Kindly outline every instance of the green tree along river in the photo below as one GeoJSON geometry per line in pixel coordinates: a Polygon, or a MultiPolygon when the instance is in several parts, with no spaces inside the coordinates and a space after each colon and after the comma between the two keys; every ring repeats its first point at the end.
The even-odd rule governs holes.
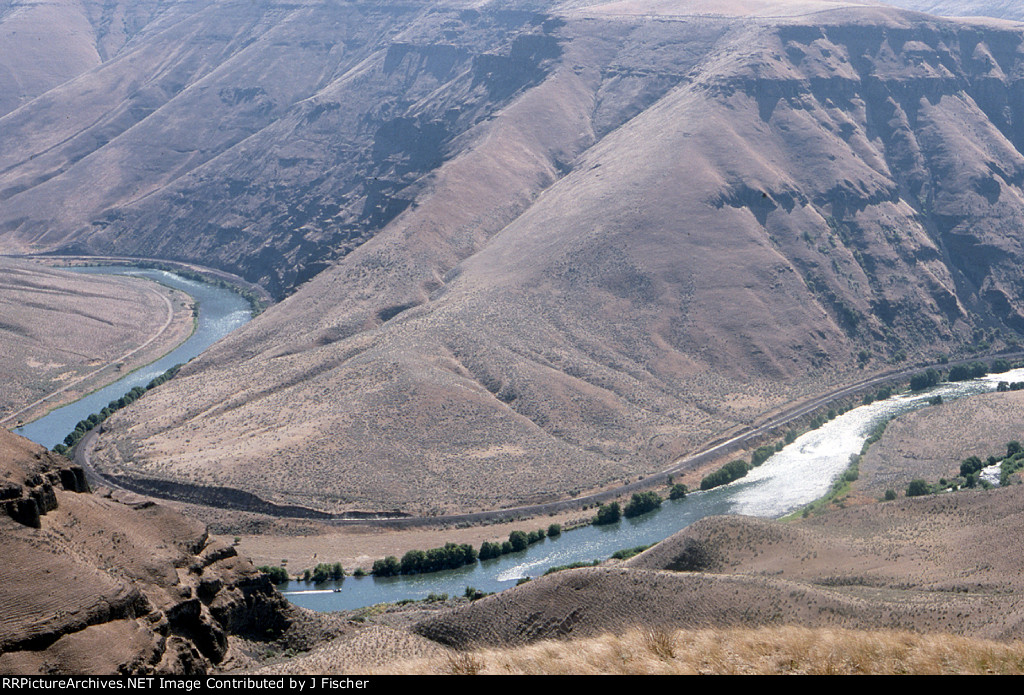
{"type": "MultiPolygon", "coordinates": [[[[291,581],[280,588],[294,604],[321,611],[340,610],[405,599],[421,599],[433,594],[463,595],[467,585],[489,593],[513,587],[520,578],[541,576],[549,567],[605,559],[620,549],[656,543],[707,515],[742,514],[771,518],[781,517],[826,494],[834,480],[846,470],[851,454],[859,453],[864,441],[881,421],[927,406],[930,399],[940,394],[944,401],[997,390],[999,381],[1024,381],[1024,368],[956,383],[943,383],[918,393],[899,395],[858,407],[797,438],[739,480],[711,490],[691,492],[685,499],[665,500],[659,510],[606,525],[590,526],[546,537],[522,550],[447,571],[387,577],[348,577],[339,581],[316,584],[291,581]]],[[[77,423],[137,386],[143,386],[175,364],[186,362],[250,319],[249,304],[236,293],[161,271],[112,266],[81,268],[78,272],[145,276],[186,292],[198,300],[200,311],[197,330],[188,340],[165,357],[72,404],[58,409],[14,431],[49,448],[61,442],[77,423]]],[[[523,532],[548,527],[545,518],[539,517],[522,523],[523,532]]]]}

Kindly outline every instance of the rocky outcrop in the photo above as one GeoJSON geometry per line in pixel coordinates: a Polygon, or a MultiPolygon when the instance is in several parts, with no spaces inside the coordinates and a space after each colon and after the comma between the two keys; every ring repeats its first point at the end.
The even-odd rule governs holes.
{"type": "Polygon", "coordinates": [[[0,509],[15,521],[36,528],[40,528],[40,517],[57,508],[58,504],[55,489],[60,489],[77,493],[90,491],[83,469],[79,465],[65,465],[58,468],[35,472],[25,478],[21,484],[7,481],[0,488],[0,509]]]}
{"type": "Polygon", "coordinates": [[[266,577],[230,547],[212,541],[204,527],[169,510],[129,494],[91,494],[79,467],[0,429],[0,502],[8,517],[0,517],[0,537],[6,557],[0,568],[0,673],[52,672],[85,673],[202,673],[230,658],[236,636],[268,641],[279,637],[291,626],[292,610],[266,577]]]}

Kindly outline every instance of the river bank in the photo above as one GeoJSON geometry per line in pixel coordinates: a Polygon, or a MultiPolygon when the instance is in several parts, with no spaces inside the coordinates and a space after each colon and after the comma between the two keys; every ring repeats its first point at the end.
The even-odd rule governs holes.
{"type": "MultiPolygon", "coordinates": [[[[289,599],[303,606],[321,610],[351,609],[360,605],[443,594],[458,594],[468,585],[484,591],[501,591],[524,577],[541,575],[549,566],[608,559],[617,550],[656,543],[705,516],[736,514],[777,519],[826,494],[834,479],[844,473],[851,455],[859,452],[865,439],[880,423],[927,406],[936,394],[949,401],[995,390],[999,380],[1024,380],[1024,370],[963,382],[945,383],[924,392],[902,394],[860,406],[806,433],[738,481],[716,489],[691,494],[684,500],[663,501],[662,510],[607,526],[589,526],[568,532],[513,554],[460,568],[426,575],[350,578],[339,585],[292,583],[283,588],[289,599]]],[[[364,553],[343,552],[344,548],[382,548],[382,544],[421,541],[416,549],[423,550],[450,542],[471,542],[484,539],[475,529],[427,532],[389,537],[369,528],[361,538],[351,533],[302,538],[275,545],[268,537],[239,539],[240,548],[277,566],[282,560],[293,575],[303,568],[293,563],[341,562],[340,555],[347,556],[355,568],[375,559],[364,553]],[[274,559],[268,553],[287,553],[289,548],[302,548],[303,552],[274,559]],[[338,555],[327,557],[323,548],[338,555]]],[[[546,519],[539,518],[500,528],[491,528],[487,540],[498,540],[507,529],[530,531],[546,526],[546,519]]]]}
{"type": "MultiPolygon", "coordinates": [[[[555,564],[605,559],[616,550],[657,542],[690,523],[707,515],[740,513],[771,517],[781,515],[823,494],[833,478],[845,468],[851,445],[858,451],[861,438],[879,418],[889,417],[885,410],[908,399],[898,398],[859,408],[803,436],[744,479],[719,490],[693,495],[688,500],[666,502],[663,511],[608,528],[586,527],[540,543],[530,549],[446,574],[351,580],[339,594],[356,605],[425,594],[460,590],[467,584],[480,585],[483,590],[497,590],[555,564]],[[845,428],[842,447],[833,447],[836,428],[845,428]],[[821,448],[826,450],[824,458],[817,455],[821,448]],[[812,453],[809,459],[794,454],[812,453]],[[355,583],[362,591],[350,591],[355,583]]],[[[911,369],[868,377],[860,383],[796,404],[750,428],[676,463],[665,472],[588,498],[559,504],[552,515],[545,506],[513,511],[516,521],[470,526],[474,518],[423,519],[431,528],[422,528],[416,520],[406,520],[404,529],[385,531],[374,526],[335,528],[297,520],[252,521],[263,526],[258,533],[229,533],[231,541],[260,564],[283,565],[292,575],[321,562],[342,562],[349,569],[368,569],[373,561],[387,555],[401,556],[408,549],[424,550],[451,542],[479,546],[483,541],[503,541],[511,531],[535,531],[555,522],[567,527],[591,518],[596,502],[636,490],[667,485],[669,475],[695,489],[704,469],[756,445],[839,398],[850,398],[864,390],[916,371],[911,369]]],[[[217,527],[222,512],[197,507],[192,514],[217,527]]],[[[942,389],[993,390],[994,381],[974,385],[943,385],[942,389]]],[[[314,597],[332,591],[312,589],[314,597]]],[[[927,393],[909,398],[926,399],[927,393]]],[[[510,514],[505,510],[486,514],[510,514]]]]}
{"type": "Polygon", "coordinates": [[[100,279],[92,275],[53,269],[18,259],[0,258],[0,324],[5,327],[3,344],[4,360],[1,371],[5,385],[0,413],[0,424],[11,428],[37,419],[52,410],[77,400],[159,358],[186,340],[194,329],[194,302],[190,296],[178,289],[137,278],[100,279]]]}
{"type": "Polygon", "coordinates": [[[189,337],[172,350],[112,383],[94,391],[74,402],[51,411],[45,416],[17,428],[15,432],[49,448],[63,441],[79,422],[100,411],[110,403],[136,387],[144,387],[153,379],[176,365],[187,362],[225,335],[248,321],[251,317],[249,303],[236,293],[204,283],[187,279],[166,271],[137,269],[120,266],[91,266],[78,268],[75,272],[85,275],[123,275],[146,278],[161,287],[165,286],[191,297],[188,326],[194,329],[189,337]],[[196,304],[200,307],[196,316],[190,308],[196,304]]]}

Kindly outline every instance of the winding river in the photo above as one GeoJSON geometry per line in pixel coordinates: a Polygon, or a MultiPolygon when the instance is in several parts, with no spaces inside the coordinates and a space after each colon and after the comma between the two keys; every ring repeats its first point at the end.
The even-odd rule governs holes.
{"type": "MultiPolygon", "coordinates": [[[[608,526],[588,526],[548,538],[522,551],[453,570],[419,575],[378,578],[370,576],[314,585],[295,581],[280,587],[292,603],[319,611],[342,610],[405,599],[421,599],[433,594],[462,595],[468,585],[488,593],[509,588],[523,577],[540,575],[551,566],[606,559],[616,550],[655,543],[708,515],[742,514],[771,518],[781,517],[824,495],[875,427],[883,421],[926,406],[934,394],[949,400],[994,391],[999,381],[1024,381],[1024,368],[1006,373],[958,383],[945,383],[921,393],[899,395],[856,408],[803,435],[737,482],[710,491],[692,493],[684,500],[664,501],[661,510],[608,526]]],[[[137,386],[143,386],[175,364],[186,362],[250,319],[249,304],[236,293],[163,271],[116,266],[77,268],[77,272],[144,276],[188,293],[198,300],[200,310],[196,332],[171,353],[74,403],[51,411],[48,415],[14,430],[49,449],[61,442],[77,423],[137,386]]],[[[543,517],[521,524],[525,531],[548,526],[543,517]]]]}
{"type": "MultiPolygon", "coordinates": [[[[899,395],[853,409],[816,429],[806,433],[738,481],[709,491],[692,493],[684,500],[666,500],[659,511],[608,526],[586,526],[537,543],[526,550],[453,570],[419,575],[378,578],[369,576],[315,585],[293,581],[279,588],[294,604],[320,611],[347,610],[384,602],[425,598],[432,594],[462,595],[467,585],[490,593],[514,586],[521,577],[542,575],[550,566],[606,559],[617,550],[656,543],[707,515],[740,514],[772,518],[783,516],[826,494],[834,480],[845,471],[851,455],[859,453],[865,440],[879,423],[928,405],[929,399],[938,394],[946,401],[996,390],[999,381],[1024,381],[1024,369],[965,382],[945,383],[920,393],[899,395]]],[[[542,517],[523,523],[525,532],[548,525],[542,517]]]]}
{"type": "Polygon", "coordinates": [[[70,404],[53,410],[44,416],[13,430],[18,434],[49,448],[61,443],[80,421],[101,410],[109,403],[118,399],[137,386],[144,386],[174,365],[186,362],[203,352],[218,340],[247,322],[251,318],[250,305],[240,295],[216,286],[188,279],[166,271],[119,266],[93,266],[67,269],[76,272],[90,274],[113,274],[148,278],[189,294],[198,302],[199,312],[196,329],[190,337],[167,355],[127,375],[121,379],[70,404]]]}

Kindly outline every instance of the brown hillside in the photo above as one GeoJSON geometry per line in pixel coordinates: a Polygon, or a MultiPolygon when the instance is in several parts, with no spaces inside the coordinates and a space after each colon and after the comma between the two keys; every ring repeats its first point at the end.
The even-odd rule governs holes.
{"type": "Polygon", "coordinates": [[[620,633],[628,627],[697,628],[783,624],[860,629],[889,628],[1009,640],[1024,638],[1024,588],[1021,584],[1021,554],[1015,534],[1024,506],[1024,488],[1016,486],[1004,490],[962,493],[840,510],[793,526],[743,517],[708,517],[620,566],[561,571],[418,624],[416,632],[453,646],[514,645],[543,639],[591,636],[607,632],[620,633]]]}
{"type": "Polygon", "coordinates": [[[49,409],[79,397],[168,352],[189,335],[193,327],[192,301],[184,294],[145,280],[88,276],[3,258],[0,262],[0,342],[4,358],[0,363],[0,420],[8,427],[30,420],[49,409]],[[30,403],[54,394],[34,409],[24,410],[30,403]]]}
{"type": "Polygon", "coordinates": [[[879,498],[890,488],[903,493],[910,480],[923,479],[935,484],[941,478],[953,479],[959,475],[961,461],[971,456],[977,456],[984,460],[991,456],[1001,459],[1007,453],[1007,444],[1012,441],[1024,441],[1024,393],[1018,391],[986,394],[925,409],[901,417],[890,423],[881,439],[871,447],[860,463],[860,476],[855,487],[879,498]]]}
{"type": "Polygon", "coordinates": [[[155,0],[0,0],[0,99],[0,117],[12,111],[46,92],[91,70],[118,53],[143,27],[160,16],[168,4],[155,0]]]}
{"type": "Polygon", "coordinates": [[[880,8],[856,8],[771,20],[671,16],[671,20],[583,8],[546,27],[560,54],[544,61],[544,76],[454,141],[450,155],[417,189],[416,204],[284,302],[189,366],[171,385],[112,419],[98,462],[107,472],[241,488],[276,501],[330,509],[400,509],[411,512],[486,508],[554,498],[651,473],[698,444],[748,424],[774,407],[855,377],[859,353],[875,356],[869,366],[929,357],[984,339],[997,346],[1022,323],[1019,223],[1024,215],[1018,121],[1010,95],[1021,74],[1022,31],[1012,25],[970,25],[880,8]]]}

